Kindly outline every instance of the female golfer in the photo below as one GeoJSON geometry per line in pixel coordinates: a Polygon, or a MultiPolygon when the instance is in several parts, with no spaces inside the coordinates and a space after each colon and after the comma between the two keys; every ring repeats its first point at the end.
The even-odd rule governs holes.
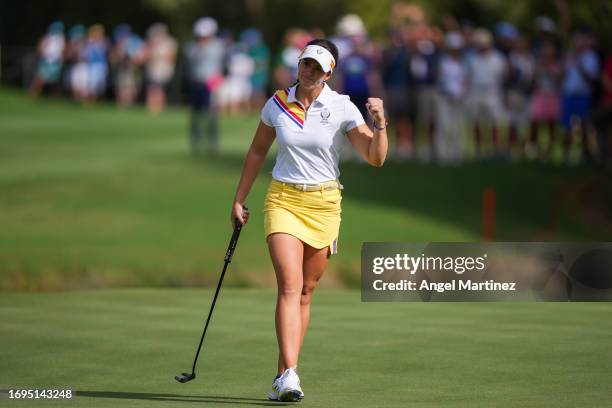
{"type": "Polygon", "coordinates": [[[338,50],[333,43],[325,39],[315,39],[308,43],[299,57],[297,82],[289,88],[275,92],[262,109],[260,121],[244,163],[231,214],[232,224],[237,219],[243,224],[247,222],[249,215],[243,205],[274,139],[278,141],[278,152],[264,206],[264,223],[269,251],[276,275],[278,291],[275,316],[276,332],[279,347],[278,374],[273,383],[269,398],[284,401],[295,401],[304,397],[297,372],[298,358],[310,318],[310,304],[314,288],[324,272],[330,255],[336,253],[341,211],[340,203],[342,186],[339,182],[339,151],[345,136],[368,163],[374,166],[382,166],[387,152],[386,124],[382,99],[369,98],[366,105],[373,120],[374,133],[366,124],[358,109],[347,96],[336,93],[326,83],[338,61],[338,50]]]}

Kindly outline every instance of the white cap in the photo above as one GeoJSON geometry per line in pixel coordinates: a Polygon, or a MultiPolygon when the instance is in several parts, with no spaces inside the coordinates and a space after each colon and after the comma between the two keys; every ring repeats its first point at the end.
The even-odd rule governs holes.
{"type": "Polygon", "coordinates": [[[303,50],[298,59],[299,60],[307,58],[311,58],[317,61],[325,73],[333,71],[336,62],[332,54],[325,48],[321,46],[317,45],[307,45],[303,50]]]}
{"type": "Polygon", "coordinates": [[[366,31],[364,24],[362,20],[358,15],[354,14],[347,14],[341,18],[338,22],[336,26],[336,30],[338,35],[345,36],[354,36],[365,35],[366,31]]]}
{"type": "Polygon", "coordinates": [[[196,37],[206,37],[211,36],[216,34],[218,27],[216,20],[210,17],[204,17],[197,20],[194,25],[193,32],[196,37]]]}

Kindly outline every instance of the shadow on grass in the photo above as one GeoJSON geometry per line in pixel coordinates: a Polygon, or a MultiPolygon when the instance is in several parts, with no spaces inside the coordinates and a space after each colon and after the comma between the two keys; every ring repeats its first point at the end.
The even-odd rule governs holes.
{"type": "Polygon", "coordinates": [[[75,392],[77,397],[105,398],[112,399],[125,399],[138,400],[161,401],[169,401],[193,403],[208,403],[231,404],[238,404],[260,406],[286,406],[295,404],[271,401],[264,399],[260,399],[237,397],[217,396],[209,395],[205,396],[155,393],[120,392],[114,391],[82,391],[80,390],[75,392]]]}

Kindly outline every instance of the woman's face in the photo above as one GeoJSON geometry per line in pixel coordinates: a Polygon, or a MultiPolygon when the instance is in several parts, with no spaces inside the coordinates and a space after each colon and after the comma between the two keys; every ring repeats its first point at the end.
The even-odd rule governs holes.
{"type": "Polygon", "coordinates": [[[301,59],[298,66],[298,80],[301,86],[308,88],[320,86],[323,82],[323,81],[328,79],[330,75],[323,72],[322,68],[316,60],[309,58],[301,59]]]}

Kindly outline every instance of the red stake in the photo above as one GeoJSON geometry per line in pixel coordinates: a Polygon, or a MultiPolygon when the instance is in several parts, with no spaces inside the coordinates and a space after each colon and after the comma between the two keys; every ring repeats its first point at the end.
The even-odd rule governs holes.
{"type": "Polygon", "coordinates": [[[496,197],[494,188],[488,187],[483,191],[482,200],[482,214],[483,236],[483,241],[493,241],[495,234],[495,217],[496,197]]]}

